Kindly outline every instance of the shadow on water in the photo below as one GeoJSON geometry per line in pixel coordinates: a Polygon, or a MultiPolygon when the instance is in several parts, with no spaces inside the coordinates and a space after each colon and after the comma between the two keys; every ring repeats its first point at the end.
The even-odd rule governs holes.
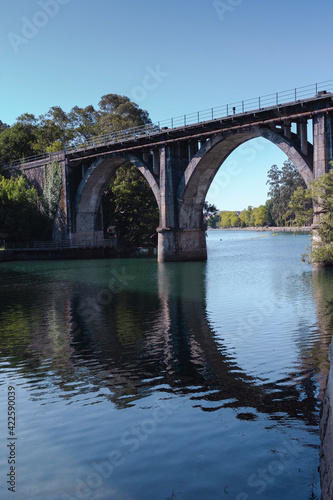
{"type": "Polygon", "coordinates": [[[65,266],[60,277],[56,263],[49,267],[55,272],[24,273],[10,266],[2,268],[3,298],[0,305],[0,329],[1,357],[37,388],[42,389],[48,384],[61,389],[64,398],[72,399],[75,395],[107,388],[108,397],[117,408],[126,408],[149,393],[161,391],[176,394],[185,394],[204,411],[214,411],[223,407],[238,409],[248,407],[247,413],[239,411],[238,419],[256,419],[256,412],[268,414],[272,420],[283,420],[286,416],[304,421],[305,425],[316,425],[318,421],[317,387],[313,372],[327,369],[327,350],[333,327],[333,273],[316,271],[312,276],[318,310],[319,329],[323,332],[309,350],[300,351],[299,371],[287,373],[283,380],[275,382],[265,382],[246,372],[239,366],[235,357],[217,336],[207,316],[205,283],[206,263],[160,264],[147,260],[144,264],[128,260],[125,274],[121,263],[117,260],[110,278],[108,265],[81,269],[81,275],[71,277],[65,266]],[[6,294],[6,284],[17,283],[15,287],[9,286],[6,294]]]}

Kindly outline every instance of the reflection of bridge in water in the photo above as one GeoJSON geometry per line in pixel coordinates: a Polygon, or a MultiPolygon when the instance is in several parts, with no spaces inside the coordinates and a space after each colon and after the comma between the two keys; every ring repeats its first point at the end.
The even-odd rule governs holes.
{"type": "MultiPolygon", "coordinates": [[[[157,267],[157,281],[153,287],[152,282],[138,290],[135,281],[129,282],[127,290],[114,290],[86,283],[74,284],[64,282],[52,288],[51,307],[37,314],[38,299],[27,290],[25,298],[30,297],[30,304],[20,305],[18,297],[15,305],[20,309],[31,306],[36,315],[26,335],[26,345],[13,354],[14,360],[31,358],[24,366],[29,379],[30,364],[32,372],[40,365],[39,372],[42,377],[44,359],[52,360],[52,369],[55,374],[55,381],[71,399],[75,393],[86,392],[86,385],[109,389],[111,401],[119,408],[125,407],[151,392],[162,390],[169,393],[186,395],[206,411],[213,411],[225,407],[237,409],[245,407],[259,413],[265,413],[278,420],[283,419],[281,413],[315,426],[318,418],[317,385],[309,369],[309,353],[300,353],[298,373],[290,373],[283,376],[283,380],[267,383],[245,372],[216,335],[207,318],[204,279],[204,266],[198,262],[184,266],[161,264],[157,267]],[[33,323],[35,330],[30,331],[33,323]]],[[[41,273],[34,284],[34,290],[48,289],[46,280],[41,273]]],[[[240,418],[255,418],[251,413],[240,414],[240,418]]],[[[319,344],[326,344],[326,340],[319,340],[319,344]]]]}
{"type": "Polygon", "coordinates": [[[202,212],[207,192],[217,172],[226,159],[238,146],[254,138],[263,137],[277,146],[292,160],[307,184],[329,170],[333,154],[332,100],[333,81],[310,86],[212,109],[208,112],[196,113],[153,126],[128,130],[93,138],[85,144],[71,145],[68,151],[62,151],[12,167],[21,169],[42,191],[44,184],[44,166],[54,160],[62,165],[62,192],[57,214],[55,239],[90,238],[103,238],[103,215],[101,205],[103,194],[111,178],[119,167],[129,162],[137,167],[146,179],[156,199],[160,212],[158,235],[158,261],[193,260],[205,260],[207,256],[202,212]],[[308,129],[312,127],[313,143],[308,138],[308,129]]]}

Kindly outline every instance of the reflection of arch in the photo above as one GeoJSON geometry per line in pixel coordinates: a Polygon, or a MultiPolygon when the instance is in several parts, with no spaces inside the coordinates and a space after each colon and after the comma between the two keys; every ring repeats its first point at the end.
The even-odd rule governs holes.
{"type": "Polygon", "coordinates": [[[101,157],[93,162],[86,172],[79,186],[76,196],[75,203],[76,225],[76,232],[81,233],[93,233],[99,230],[102,230],[102,226],[98,219],[99,217],[101,203],[104,191],[111,178],[119,167],[129,162],[136,166],[147,181],[153,192],[159,208],[160,208],[160,196],[158,184],[155,178],[143,161],[131,154],[125,154],[123,155],[116,155],[105,157],[101,157]]]}
{"type": "MultiPolygon", "coordinates": [[[[177,197],[180,201],[179,216],[179,225],[181,229],[201,227],[202,209],[209,188],[215,176],[221,165],[232,152],[240,145],[254,138],[262,137],[270,141],[280,148],[293,162],[299,171],[307,185],[314,177],[309,158],[302,154],[295,144],[296,135],[292,134],[291,140],[277,132],[270,129],[255,127],[250,130],[224,137],[219,135],[207,141],[193,158],[189,164],[184,174],[184,178],[178,189],[177,197]]],[[[308,148],[312,148],[312,144],[308,144],[308,148]]]]}
{"type": "MultiPolygon", "coordinates": [[[[248,373],[239,365],[233,352],[218,338],[207,313],[206,292],[206,275],[205,263],[189,263],[182,267],[161,264],[149,270],[150,278],[142,283],[142,269],[134,264],[125,268],[124,277],[131,276],[122,290],[103,289],[98,291],[98,286],[83,280],[80,287],[72,292],[69,320],[72,325],[72,345],[75,352],[73,362],[86,368],[83,376],[90,384],[108,387],[111,401],[119,408],[124,408],[153,391],[160,390],[164,386],[167,392],[187,395],[196,406],[200,406],[203,410],[214,411],[226,406],[236,410],[246,407],[261,413],[274,414],[282,411],[294,419],[299,419],[311,425],[317,425],[317,404],[315,396],[316,388],[313,380],[306,375],[310,371],[306,352],[301,354],[296,376],[292,370],[283,380],[272,382],[261,380],[248,373]],[[307,398],[302,396],[306,390],[307,398]]],[[[100,265],[93,271],[98,283],[107,271],[119,276],[122,266],[120,262],[117,267],[100,265]]],[[[61,376],[68,378],[67,370],[61,376]]],[[[88,269],[87,278],[91,275],[88,269]]],[[[111,278],[110,283],[116,285],[111,278]]]]}

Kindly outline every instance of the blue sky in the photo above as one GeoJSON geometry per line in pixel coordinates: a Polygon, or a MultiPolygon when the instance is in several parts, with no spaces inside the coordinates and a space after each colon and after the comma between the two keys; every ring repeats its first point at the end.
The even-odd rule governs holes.
{"type": "MultiPolygon", "coordinates": [[[[328,0],[207,0],[85,0],[0,0],[1,63],[0,68],[0,120],[12,125],[20,114],[27,112],[37,115],[47,112],[51,106],[58,105],[68,112],[74,106],[97,105],[102,95],[112,93],[127,95],[148,111],[152,120],[157,121],[228,103],[327,80],[333,78],[328,57],[331,46],[333,3],[328,0]]],[[[265,202],[267,193],[266,172],[274,162],[280,166],[286,158],[277,147],[263,141],[253,141],[236,150],[223,165],[217,175],[208,194],[208,200],[222,209],[239,210],[249,205],[257,206],[265,202]]]]}

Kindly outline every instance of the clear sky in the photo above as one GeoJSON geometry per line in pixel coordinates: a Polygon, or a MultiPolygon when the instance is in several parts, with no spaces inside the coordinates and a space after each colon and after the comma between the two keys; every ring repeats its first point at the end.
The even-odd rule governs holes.
{"type": "MultiPolygon", "coordinates": [[[[332,32],[333,2],[329,0],[186,0],[0,0],[1,63],[0,68],[0,120],[11,125],[20,114],[27,112],[37,115],[46,113],[51,106],[58,105],[68,112],[74,106],[97,105],[102,94],[115,93],[129,96],[149,113],[154,122],[196,111],[275,92],[333,79],[330,58],[332,32]]],[[[257,206],[265,202],[267,193],[266,172],[274,162],[280,166],[286,158],[276,146],[257,140],[237,149],[222,166],[206,198],[221,209],[240,210],[249,205],[257,206]]]]}

